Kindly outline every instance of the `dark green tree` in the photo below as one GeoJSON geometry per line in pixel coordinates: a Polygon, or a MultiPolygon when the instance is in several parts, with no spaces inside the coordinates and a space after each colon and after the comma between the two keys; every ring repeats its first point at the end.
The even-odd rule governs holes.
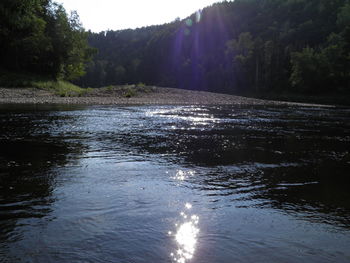
{"type": "Polygon", "coordinates": [[[69,80],[77,78],[84,74],[85,63],[91,58],[93,51],[88,45],[87,40],[87,34],[82,27],[76,12],[68,15],[62,6],[49,0],[1,0],[0,5],[0,53],[1,57],[0,66],[1,68],[12,71],[29,72],[53,77],[57,79],[61,78],[69,80]]]}

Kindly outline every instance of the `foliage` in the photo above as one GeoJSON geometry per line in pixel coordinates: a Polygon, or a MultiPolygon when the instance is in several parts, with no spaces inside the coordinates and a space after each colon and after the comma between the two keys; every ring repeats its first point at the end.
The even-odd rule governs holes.
{"type": "Polygon", "coordinates": [[[81,96],[92,92],[92,88],[81,88],[67,81],[59,80],[57,81],[47,76],[31,74],[27,73],[16,73],[3,70],[0,70],[0,86],[4,87],[17,88],[23,87],[24,88],[36,88],[50,91],[56,95],[63,97],[81,96]]]}
{"type": "Polygon", "coordinates": [[[32,83],[36,81],[45,81],[49,80],[48,78],[41,76],[32,74],[15,72],[0,69],[0,86],[3,87],[32,87],[32,83]]]}
{"type": "Polygon", "coordinates": [[[337,22],[338,26],[343,27],[349,26],[350,24],[350,3],[348,2],[343,6],[342,6],[337,16],[337,22]]]}
{"type": "Polygon", "coordinates": [[[290,79],[292,86],[302,91],[311,91],[315,85],[320,86],[322,82],[323,77],[326,72],[324,61],[325,58],[321,54],[317,53],[314,49],[308,47],[299,52],[295,52],[291,54],[292,72],[290,79]]]}
{"type": "Polygon", "coordinates": [[[88,66],[86,75],[75,83],[85,86],[106,86],[112,84],[122,84],[142,82],[149,83],[153,85],[234,93],[265,92],[292,92],[309,93],[338,92],[349,91],[349,52],[350,2],[346,0],[237,0],[229,2],[225,1],[211,6],[183,20],[176,20],[171,23],[132,30],[108,31],[89,34],[89,44],[100,51],[88,66]]]}
{"type": "Polygon", "coordinates": [[[58,80],[60,81],[45,81],[33,82],[32,86],[37,88],[42,89],[48,90],[61,97],[72,97],[81,96],[89,92],[91,90],[89,89],[84,89],[66,81],[58,80]]]}
{"type": "MultiPolygon", "coordinates": [[[[0,67],[5,74],[0,76],[0,84],[29,86],[36,80],[29,76],[43,76],[42,84],[46,79],[65,80],[75,80],[75,84],[87,87],[104,87],[118,84],[139,83],[138,88],[124,94],[135,96],[134,92],[146,89],[144,83],[160,86],[168,86],[180,88],[232,93],[274,93],[294,92],[314,94],[325,93],[350,93],[350,0],[246,0],[224,1],[206,8],[182,20],[178,19],[168,24],[141,28],[97,33],[84,32],[76,12],[67,14],[63,6],[50,0],[1,0],[0,5],[0,67]],[[21,79],[12,76],[9,72],[27,75],[21,79]],[[89,60],[97,49],[98,51],[93,60],[89,60]],[[87,40],[94,49],[89,47],[87,40]]],[[[62,96],[71,94],[61,91],[62,96]]]]}
{"type": "Polygon", "coordinates": [[[125,91],[124,95],[126,98],[130,98],[136,96],[137,94],[137,93],[134,87],[127,87],[126,91],[125,91]]]}
{"type": "Polygon", "coordinates": [[[65,79],[69,80],[80,77],[84,74],[85,64],[90,58],[93,52],[87,43],[87,34],[81,26],[78,15],[74,12],[68,15],[62,6],[49,0],[2,0],[0,3],[0,55],[1,59],[0,63],[0,67],[9,71],[18,72],[27,72],[52,77],[56,79],[65,79]]]}
{"type": "Polygon", "coordinates": [[[338,91],[349,91],[350,69],[350,53],[349,44],[344,37],[348,29],[340,34],[332,33],[328,38],[324,46],[317,51],[311,48],[305,48],[300,52],[296,52],[292,53],[291,64],[292,62],[292,71],[290,79],[292,86],[300,90],[316,93],[317,92],[316,87],[319,87],[321,92],[338,91]]]}

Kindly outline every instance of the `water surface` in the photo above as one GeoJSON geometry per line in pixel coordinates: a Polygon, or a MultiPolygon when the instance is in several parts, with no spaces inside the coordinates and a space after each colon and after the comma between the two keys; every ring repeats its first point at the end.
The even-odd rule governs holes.
{"type": "Polygon", "coordinates": [[[334,108],[237,106],[140,106],[134,107],[22,106],[0,108],[0,262],[201,262],[328,262],[350,262],[350,110],[334,108]]]}

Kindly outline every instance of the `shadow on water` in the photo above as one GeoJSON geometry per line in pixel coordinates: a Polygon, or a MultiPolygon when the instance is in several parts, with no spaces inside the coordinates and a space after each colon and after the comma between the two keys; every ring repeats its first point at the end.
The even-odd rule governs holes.
{"type": "MultiPolygon", "coordinates": [[[[74,160],[73,155],[79,155],[82,151],[82,147],[79,143],[66,141],[64,137],[52,135],[50,126],[59,119],[54,116],[47,107],[40,107],[28,106],[23,108],[17,109],[15,107],[0,111],[0,221],[0,241],[15,241],[20,237],[20,233],[14,235],[14,229],[19,219],[29,219],[28,224],[30,224],[30,219],[47,217],[51,211],[51,204],[55,201],[52,196],[52,192],[55,186],[55,174],[54,167],[63,166],[74,160]]],[[[63,110],[58,107],[57,110],[63,110]]],[[[74,122],[74,118],[70,120],[74,122]]]]}

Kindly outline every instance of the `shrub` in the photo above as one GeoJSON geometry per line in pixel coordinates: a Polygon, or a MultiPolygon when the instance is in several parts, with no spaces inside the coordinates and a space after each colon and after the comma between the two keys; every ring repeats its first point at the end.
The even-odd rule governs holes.
{"type": "Polygon", "coordinates": [[[140,88],[142,88],[146,87],[146,84],[141,82],[139,82],[136,86],[140,88]]]}
{"type": "Polygon", "coordinates": [[[124,95],[127,99],[128,98],[133,97],[137,95],[137,93],[135,89],[131,87],[128,87],[125,92],[124,95]]]}

